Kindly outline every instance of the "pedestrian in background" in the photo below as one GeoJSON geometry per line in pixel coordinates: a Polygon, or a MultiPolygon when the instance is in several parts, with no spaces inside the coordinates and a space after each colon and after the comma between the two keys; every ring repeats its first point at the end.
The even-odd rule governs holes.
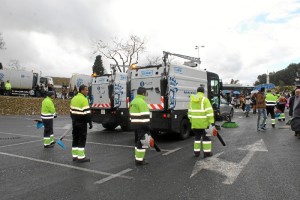
{"type": "Polygon", "coordinates": [[[300,89],[296,89],[295,92],[295,96],[293,96],[294,98],[290,100],[291,105],[290,106],[290,110],[293,110],[289,113],[292,114],[291,127],[292,130],[295,131],[295,136],[300,136],[300,89]]]}
{"type": "Polygon", "coordinates": [[[0,89],[0,95],[4,95],[5,93],[5,84],[3,80],[1,80],[0,89]]]}
{"type": "Polygon", "coordinates": [[[250,96],[246,96],[245,103],[245,104],[246,117],[249,117],[249,113],[251,109],[251,106],[252,102],[250,98],[250,96]]]}
{"type": "Polygon", "coordinates": [[[9,80],[7,80],[7,82],[5,84],[6,95],[9,96],[12,94],[12,86],[9,80]]]}
{"type": "Polygon", "coordinates": [[[253,114],[256,114],[256,93],[254,93],[251,97],[251,99],[253,107],[252,110],[253,108],[253,114]]]}
{"type": "Polygon", "coordinates": [[[204,96],[204,86],[203,88],[202,86],[197,88],[197,94],[195,95],[191,95],[188,112],[188,116],[190,120],[192,129],[194,134],[195,134],[194,147],[194,153],[197,158],[200,154],[201,150],[201,137],[202,139],[204,157],[207,157],[212,156],[212,142],[209,137],[206,136],[206,132],[205,129],[207,129],[211,124],[215,129],[214,118],[214,112],[211,104],[209,100],[209,99],[204,96]]]}
{"type": "Polygon", "coordinates": [[[56,118],[57,116],[54,104],[54,100],[55,96],[54,92],[50,91],[48,92],[47,93],[46,98],[42,101],[41,116],[44,126],[44,137],[43,141],[44,145],[44,148],[49,148],[53,147],[55,143],[53,129],[53,118],[56,118]]]}
{"type": "Polygon", "coordinates": [[[147,103],[145,102],[146,90],[144,87],[139,87],[137,91],[137,96],[131,101],[130,106],[130,116],[131,126],[132,128],[135,132],[135,164],[138,165],[144,165],[149,164],[144,160],[145,156],[146,150],[143,146],[141,140],[146,139],[144,138],[146,133],[150,133],[150,112],[147,103]]]}
{"type": "Polygon", "coordinates": [[[285,108],[287,101],[286,96],[285,98],[284,93],[282,93],[278,99],[278,108],[281,112],[279,117],[278,120],[279,121],[285,121],[285,108]]]}
{"type": "Polygon", "coordinates": [[[73,138],[72,145],[72,153],[73,161],[76,161],[80,163],[85,162],[90,162],[90,158],[87,158],[85,154],[85,150],[87,135],[87,123],[89,123],[89,129],[92,129],[93,125],[92,126],[90,106],[86,97],[88,93],[88,87],[82,84],[79,88],[79,93],[75,96],[72,99],[70,105],[70,112],[72,120],[72,125],[73,129],[72,134],[73,138]]]}
{"type": "MultiPolygon", "coordinates": [[[[274,129],[275,127],[276,122],[275,117],[275,108],[277,100],[277,96],[274,96],[271,92],[271,90],[267,90],[266,99],[266,106],[267,118],[270,113],[271,119],[271,124],[274,129]]],[[[266,126],[266,122],[264,126],[265,128],[266,126]]]]}
{"type": "Polygon", "coordinates": [[[265,130],[266,128],[264,126],[265,123],[267,118],[266,111],[266,110],[265,94],[264,93],[265,89],[263,86],[257,94],[256,97],[256,108],[258,113],[257,124],[257,131],[265,130]],[[263,118],[262,121],[262,123],[260,123],[261,119],[261,117],[263,118]]]}

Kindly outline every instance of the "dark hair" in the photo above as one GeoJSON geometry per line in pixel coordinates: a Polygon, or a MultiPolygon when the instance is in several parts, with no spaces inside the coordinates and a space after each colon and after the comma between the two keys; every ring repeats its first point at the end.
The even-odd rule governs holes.
{"type": "Polygon", "coordinates": [[[86,85],[82,84],[81,86],[80,84],[79,91],[80,92],[82,91],[86,88],[84,87],[88,87],[86,85]]]}
{"type": "Polygon", "coordinates": [[[140,95],[145,95],[146,93],[146,89],[143,87],[139,87],[137,90],[137,94],[140,95]]]}
{"type": "Polygon", "coordinates": [[[204,87],[201,86],[197,88],[197,92],[201,92],[204,93],[204,87]]]}
{"type": "Polygon", "coordinates": [[[265,90],[265,88],[263,86],[260,90],[260,92],[264,92],[265,90]]]}

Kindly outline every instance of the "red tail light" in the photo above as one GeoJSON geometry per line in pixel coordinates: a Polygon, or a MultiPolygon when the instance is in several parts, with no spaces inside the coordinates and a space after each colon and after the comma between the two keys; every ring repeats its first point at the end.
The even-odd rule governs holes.
{"type": "Polygon", "coordinates": [[[163,114],[163,118],[167,118],[167,114],[163,114]]]}

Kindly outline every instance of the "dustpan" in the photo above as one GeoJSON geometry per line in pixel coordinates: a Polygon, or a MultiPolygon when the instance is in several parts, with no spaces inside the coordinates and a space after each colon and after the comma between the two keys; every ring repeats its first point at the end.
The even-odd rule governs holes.
{"type": "Polygon", "coordinates": [[[71,127],[70,129],[66,130],[60,138],[56,140],[56,142],[62,149],[66,150],[66,147],[62,140],[63,140],[66,135],[71,131],[69,130],[73,130],[72,129],[71,127]]]}
{"type": "Polygon", "coordinates": [[[43,127],[44,126],[44,122],[43,124],[42,120],[35,119],[34,122],[35,120],[37,129],[39,129],[43,127]]]}

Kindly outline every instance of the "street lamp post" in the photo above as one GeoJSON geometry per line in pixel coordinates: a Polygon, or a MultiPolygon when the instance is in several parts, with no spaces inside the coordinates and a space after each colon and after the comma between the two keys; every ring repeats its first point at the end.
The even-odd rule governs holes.
{"type": "Polygon", "coordinates": [[[195,50],[198,50],[199,66],[200,69],[200,65],[201,63],[199,51],[200,47],[204,48],[205,46],[204,45],[200,46],[196,45],[195,48],[195,50]]]}

